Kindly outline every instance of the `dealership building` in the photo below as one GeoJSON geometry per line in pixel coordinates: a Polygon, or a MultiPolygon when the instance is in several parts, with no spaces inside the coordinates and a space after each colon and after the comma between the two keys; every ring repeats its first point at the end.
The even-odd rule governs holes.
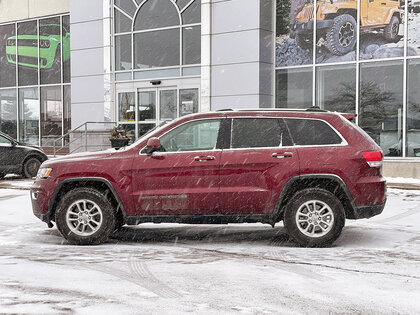
{"type": "Polygon", "coordinates": [[[358,113],[356,121],[382,148],[386,157],[385,174],[389,176],[420,177],[420,34],[418,10],[399,1],[385,0],[381,8],[377,1],[318,1],[316,6],[304,0],[20,0],[1,0],[0,5],[0,130],[23,142],[41,146],[48,152],[65,153],[109,146],[110,128],[119,124],[134,141],[156,125],[191,113],[222,109],[267,108],[307,108],[314,106],[333,111],[358,113]]]}

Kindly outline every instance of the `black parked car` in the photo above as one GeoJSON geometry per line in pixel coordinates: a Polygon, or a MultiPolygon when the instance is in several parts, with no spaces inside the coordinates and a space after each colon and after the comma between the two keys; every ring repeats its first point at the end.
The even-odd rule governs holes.
{"type": "Polygon", "coordinates": [[[0,179],[9,173],[20,174],[28,178],[35,177],[41,164],[48,158],[41,149],[35,146],[27,145],[18,142],[4,133],[0,132],[0,179]]]}

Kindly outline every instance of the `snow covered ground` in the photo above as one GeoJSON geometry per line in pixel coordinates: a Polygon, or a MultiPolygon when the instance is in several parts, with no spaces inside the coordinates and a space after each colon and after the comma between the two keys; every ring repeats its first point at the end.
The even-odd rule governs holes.
{"type": "Polygon", "coordinates": [[[32,214],[29,191],[20,189],[0,189],[0,313],[27,314],[95,314],[114,313],[118,314],[183,313],[221,314],[226,313],[263,314],[285,312],[289,313],[402,314],[420,314],[420,191],[389,190],[389,199],[383,214],[370,220],[348,221],[341,237],[332,248],[316,249],[298,248],[286,238],[282,224],[274,227],[257,224],[217,226],[194,226],[170,224],[154,225],[150,224],[126,228],[107,244],[93,247],[68,246],[55,228],[49,229],[32,214]]]}

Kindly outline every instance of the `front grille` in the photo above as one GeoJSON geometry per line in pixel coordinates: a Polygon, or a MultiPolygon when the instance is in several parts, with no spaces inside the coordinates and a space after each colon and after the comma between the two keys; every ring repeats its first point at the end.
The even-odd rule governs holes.
{"type": "Polygon", "coordinates": [[[34,57],[22,56],[18,56],[18,62],[21,63],[35,65],[39,64],[38,63],[38,58],[34,57]]]}
{"type": "Polygon", "coordinates": [[[313,6],[307,6],[309,7],[305,7],[304,10],[303,15],[305,20],[312,20],[313,18],[314,9],[313,6]]]}
{"type": "Polygon", "coordinates": [[[18,39],[18,46],[25,46],[36,47],[38,46],[38,42],[37,39],[18,39]]]}

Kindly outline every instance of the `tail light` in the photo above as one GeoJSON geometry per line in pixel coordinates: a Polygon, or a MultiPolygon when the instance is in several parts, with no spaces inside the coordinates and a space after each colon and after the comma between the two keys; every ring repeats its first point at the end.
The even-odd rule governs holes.
{"type": "Polygon", "coordinates": [[[366,152],[362,152],[362,154],[364,158],[370,167],[380,167],[382,166],[383,158],[383,152],[381,151],[370,151],[366,152]]]}

